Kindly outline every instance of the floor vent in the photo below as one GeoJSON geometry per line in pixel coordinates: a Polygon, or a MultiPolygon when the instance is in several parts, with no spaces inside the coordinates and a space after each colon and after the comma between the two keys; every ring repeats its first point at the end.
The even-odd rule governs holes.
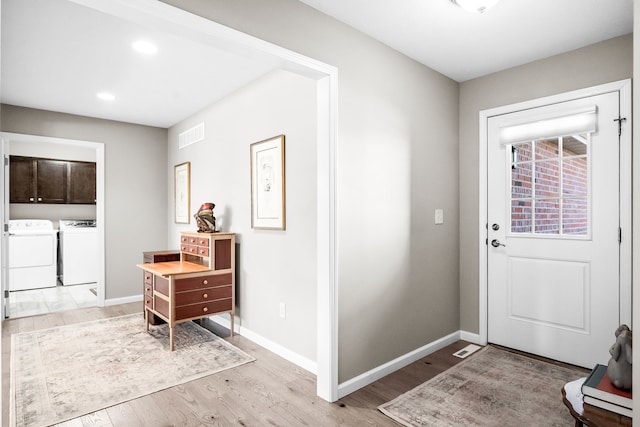
{"type": "Polygon", "coordinates": [[[452,354],[455,356],[461,358],[466,358],[466,357],[480,349],[482,347],[472,344],[468,345],[462,349],[452,354]]]}
{"type": "Polygon", "coordinates": [[[204,123],[200,123],[200,124],[183,132],[179,134],[179,150],[187,146],[195,143],[200,141],[204,139],[204,123]]]}

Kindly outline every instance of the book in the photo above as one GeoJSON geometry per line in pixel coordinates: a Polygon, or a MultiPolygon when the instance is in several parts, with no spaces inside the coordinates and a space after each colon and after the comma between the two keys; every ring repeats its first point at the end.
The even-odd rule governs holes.
{"type": "Polygon", "coordinates": [[[607,374],[607,365],[597,364],[585,381],[582,386],[582,392],[584,396],[588,396],[629,409],[633,409],[632,400],[632,395],[631,391],[623,390],[619,389],[612,384],[607,374]]]}
{"type": "Polygon", "coordinates": [[[632,409],[621,406],[602,400],[589,396],[584,396],[583,400],[585,404],[591,405],[612,412],[631,418],[632,418],[633,414],[632,409]]]}

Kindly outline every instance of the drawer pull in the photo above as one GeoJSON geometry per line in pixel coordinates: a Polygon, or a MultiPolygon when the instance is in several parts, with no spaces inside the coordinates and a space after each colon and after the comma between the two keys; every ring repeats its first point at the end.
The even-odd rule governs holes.
{"type": "Polygon", "coordinates": [[[206,293],[204,294],[203,295],[203,299],[204,299],[208,298],[208,294],[206,293]]]}
{"type": "Polygon", "coordinates": [[[206,280],[203,280],[203,284],[206,285],[208,284],[208,280],[204,279],[206,280]]]}
{"type": "Polygon", "coordinates": [[[202,249],[200,250],[200,254],[204,255],[206,252],[206,250],[202,249]]]}
{"type": "Polygon", "coordinates": [[[205,306],[203,309],[204,312],[207,312],[208,310],[207,306],[206,308],[205,306]]]}
{"type": "Polygon", "coordinates": [[[146,291],[151,291],[151,289],[152,288],[148,287],[147,286],[146,291]]]}

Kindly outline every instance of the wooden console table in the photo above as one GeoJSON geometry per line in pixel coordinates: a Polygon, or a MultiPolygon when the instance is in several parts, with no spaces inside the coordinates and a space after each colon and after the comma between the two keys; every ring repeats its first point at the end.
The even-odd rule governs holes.
{"type": "Polygon", "coordinates": [[[583,404],[583,413],[581,414],[576,413],[572,405],[567,398],[564,387],[561,392],[562,394],[563,402],[567,407],[575,420],[575,427],[581,427],[585,426],[592,427],[632,427],[632,419],[628,417],[591,405],[587,404],[583,404]]]}
{"type": "Polygon", "coordinates": [[[149,331],[150,315],[155,315],[167,322],[170,328],[170,350],[174,351],[174,328],[177,323],[198,319],[216,314],[230,313],[230,331],[233,336],[234,330],[235,296],[235,235],[231,233],[186,233],[181,233],[181,242],[180,261],[136,264],[145,271],[144,301],[146,330],[149,331]]]}

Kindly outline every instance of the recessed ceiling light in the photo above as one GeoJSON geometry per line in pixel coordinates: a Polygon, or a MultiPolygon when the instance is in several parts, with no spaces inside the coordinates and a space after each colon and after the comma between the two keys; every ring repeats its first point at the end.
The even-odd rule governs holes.
{"type": "Polygon", "coordinates": [[[112,101],[115,100],[115,95],[112,94],[107,92],[101,92],[96,94],[96,96],[100,99],[108,101],[112,101]]]}
{"type": "Polygon", "coordinates": [[[155,54],[158,50],[157,46],[150,42],[144,40],[140,40],[133,43],[132,46],[135,50],[142,53],[152,55],[150,54],[155,54]]]}

